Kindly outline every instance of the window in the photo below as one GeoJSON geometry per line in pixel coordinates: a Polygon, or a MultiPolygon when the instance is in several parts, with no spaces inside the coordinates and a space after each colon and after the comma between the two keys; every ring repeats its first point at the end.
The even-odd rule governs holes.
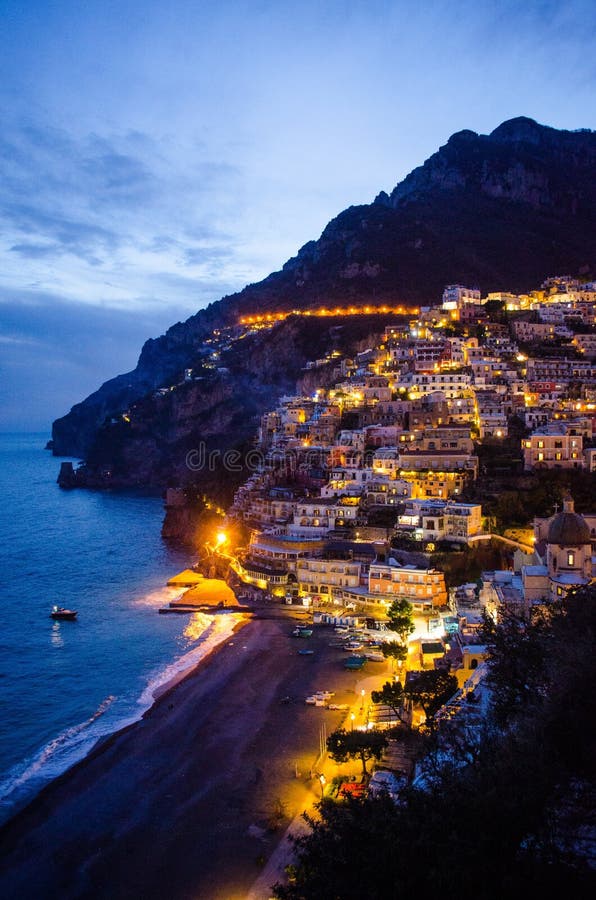
{"type": "Polygon", "coordinates": [[[575,553],[572,551],[568,551],[567,556],[567,562],[568,566],[574,566],[575,564],[575,553]]]}

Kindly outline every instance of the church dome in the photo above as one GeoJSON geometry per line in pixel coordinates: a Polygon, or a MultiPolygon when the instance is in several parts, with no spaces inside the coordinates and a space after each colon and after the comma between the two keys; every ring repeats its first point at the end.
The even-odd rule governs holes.
{"type": "Polygon", "coordinates": [[[557,544],[561,546],[579,546],[591,543],[591,537],[589,528],[584,518],[580,515],[574,512],[572,499],[563,501],[563,511],[555,515],[551,521],[548,532],[547,544],[557,544]]]}

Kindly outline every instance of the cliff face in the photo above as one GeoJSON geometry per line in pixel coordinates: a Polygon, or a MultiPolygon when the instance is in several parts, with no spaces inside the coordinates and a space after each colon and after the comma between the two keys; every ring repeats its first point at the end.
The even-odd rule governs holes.
{"type": "MultiPolygon", "coordinates": [[[[596,228],[596,132],[562,132],[522,118],[503,123],[488,136],[465,130],[454,135],[424,165],[414,170],[389,194],[381,192],[372,204],[348,208],[328,224],[319,240],[309,242],[277,273],[213,304],[144,345],[135,371],[109,381],[53,425],[54,454],[102,457],[105,435],[100,430],[106,418],[119,414],[160,386],[176,383],[185,368],[194,366],[203,341],[215,329],[236,323],[241,315],[353,303],[430,304],[437,302],[444,284],[455,281],[479,286],[485,291],[504,289],[518,291],[534,288],[546,275],[566,272],[594,277],[596,270],[594,235],[596,228]]],[[[146,429],[121,442],[120,455],[133,454],[139,479],[162,479],[170,460],[162,454],[164,432],[184,442],[200,422],[215,442],[238,424],[219,393],[228,391],[227,398],[245,396],[251,425],[263,402],[270,402],[278,387],[290,388],[297,371],[285,356],[299,330],[295,334],[273,331],[250,349],[238,373],[231,366],[232,385],[213,385],[213,404],[203,393],[207,386],[181,394],[163,411],[148,405],[146,429]]],[[[304,359],[317,354],[298,350],[304,359]]]]}
{"type": "Polygon", "coordinates": [[[274,407],[282,394],[295,391],[298,379],[305,377],[304,367],[307,360],[320,357],[333,350],[350,354],[378,339],[379,318],[362,316],[340,325],[334,319],[324,320],[291,316],[268,331],[250,335],[234,342],[222,356],[220,371],[209,371],[198,380],[178,382],[165,391],[151,393],[128,407],[125,415],[114,416],[96,430],[94,439],[86,454],[87,466],[79,471],[77,484],[64,486],[123,487],[142,485],[160,486],[194,481],[222,496],[245,476],[240,457],[232,454],[228,471],[221,466],[225,451],[243,452],[250,448],[262,413],[274,407]]]}

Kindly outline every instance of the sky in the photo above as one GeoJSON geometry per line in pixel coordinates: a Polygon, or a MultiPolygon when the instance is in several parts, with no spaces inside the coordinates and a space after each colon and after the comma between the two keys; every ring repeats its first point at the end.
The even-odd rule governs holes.
{"type": "Polygon", "coordinates": [[[462,128],[488,134],[503,120],[522,114],[557,128],[596,128],[596,59],[591,41],[596,30],[596,6],[589,0],[563,2],[348,0],[168,0],[0,0],[0,430],[49,430],[51,422],[109,378],[134,367],[143,342],[210,303],[280,268],[304,243],[319,236],[328,221],[348,205],[371,202],[380,190],[388,190],[462,128]]]}

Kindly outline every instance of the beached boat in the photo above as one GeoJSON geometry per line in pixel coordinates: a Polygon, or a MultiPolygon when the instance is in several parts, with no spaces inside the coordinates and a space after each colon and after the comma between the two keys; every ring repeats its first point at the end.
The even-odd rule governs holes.
{"type": "Polygon", "coordinates": [[[344,664],[344,668],[353,670],[357,670],[362,668],[367,662],[366,657],[362,656],[352,656],[346,660],[344,664]]]}
{"type": "Polygon", "coordinates": [[[308,638],[312,636],[313,630],[308,628],[298,627],[292,633],[292,637],[304,638],[308,638]]]}
{"type": "Polygon", "coordinates": [[[77,616],[77,611],[64,608],[58,606],[54,606],[50,614],[50,618],[57,620],[75,620],[77,616]]]}

